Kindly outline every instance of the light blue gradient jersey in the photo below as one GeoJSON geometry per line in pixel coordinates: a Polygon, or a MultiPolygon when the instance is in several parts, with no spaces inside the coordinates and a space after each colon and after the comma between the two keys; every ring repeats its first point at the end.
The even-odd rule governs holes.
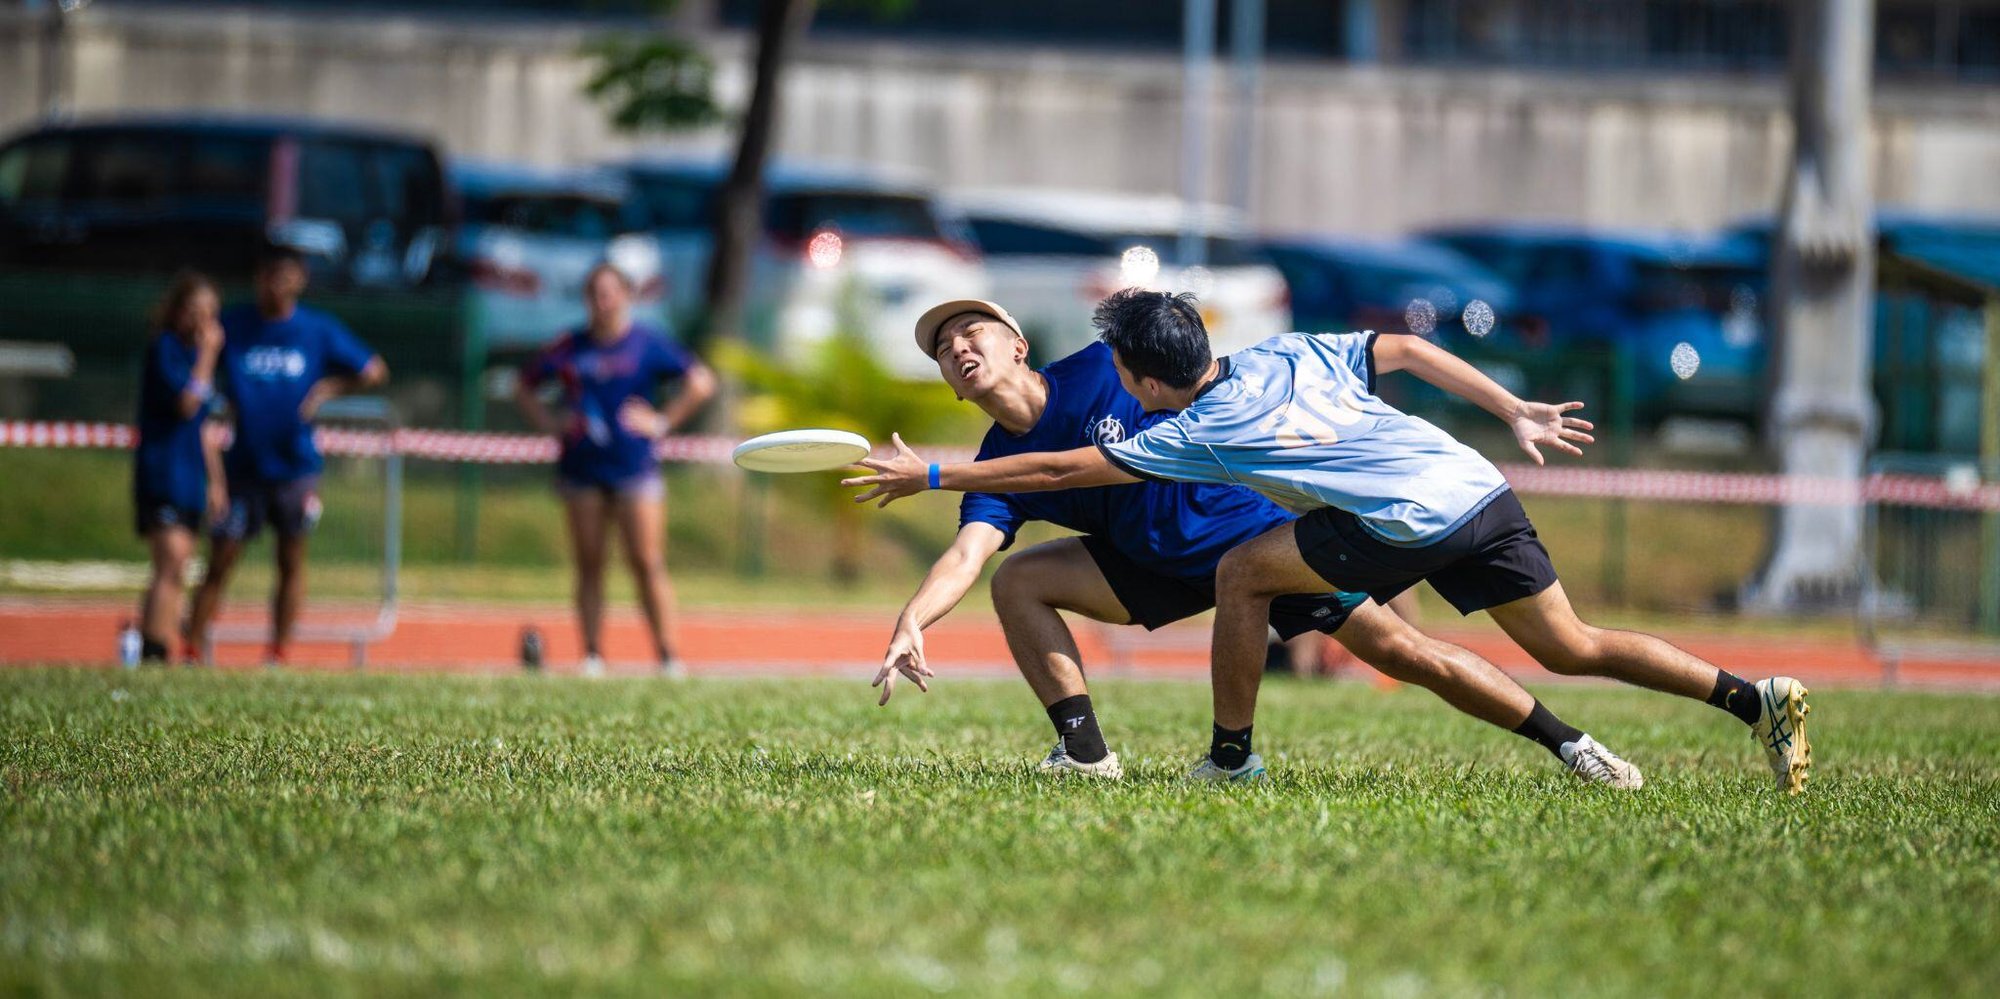
{"type": "Polygon", "coordinates": [[[1222,372],[1187,409],[1121,442],[1099,445],[1109,460],[1128,473],[1146,478],[1242,484],[1296,513],[1332,506],[1351,513],[1385,543],[1416,547],[1439,541],[1468,520],[1508,486],[1494,464],[1428,422],[1395,409],[1374,395],[1373,333],[1282,334],[1220,360],[1222,372]]]}

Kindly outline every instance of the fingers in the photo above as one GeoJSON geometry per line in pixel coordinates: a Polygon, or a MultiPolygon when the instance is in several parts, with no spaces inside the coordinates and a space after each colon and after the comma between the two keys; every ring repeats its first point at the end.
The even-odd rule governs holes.
{"type": "Polygon", "coordinates": [[[900,454],[905,454],[915,458],[915,452],[905,444],[901,438],[899,433],[892,432],[892,442],[900,454]]]}
{"type": "Polygon", "coordinates": [[[1534,462],[1537,466],[1543,466],[1545,463],[1544,457],[1533,442],[1524,441],[1520,444],[1522,448],[1534,462]]]}
{"type": "Polygon", "coordinates": [[[840,484],[845,487],[856,487],[881,483],[886,477],[882,475],[872,475],[870,476],[860,476],[843,479],[840,484]]]}
{"type": "Polygon", "coordinates": [[[853,501],[857,504],[864,504],[878,496],[882,495],[888,491],[887,485],[878,485],[872,489],[855,497],[853,501]]]}
{"type": "Polygon", "coordinates": [[[1579,441],[1585,443],[1595,443],[1594,436],[1575,430],[1565,429],[1559,432],[1559,437],[1564,440],[1575,441],[1579,441]]]}
{"type": "Polygon", "coordinates": [[[916,670],[906,664],[901,668],[901,672],[917,686],[920,692],[928,693],[928,687],[925,680],[926,672],[916,670]]]}
{"type": "Polygon", "coordinates": [[[878,706],[885,706],[892,696],[895,682],[896,675],[894,671],[889,671],[882,681],[882,692],[878,700],[878,706]]]}
{"type": "Polygon", "coordinates": [[[1593,430],[1595,425],[1590,422],[1582,419],[1565,417],[1562,421],[1562,426],[1569,428],[1573,428],[1585,430],[1593,430]]]}
{"type": "Polygon", "coordinates": [[[1565,452],[1575,456],[1582,456],[1583,453],[1581,449],[1566,441],[1557,441],[1553,445],[1565,452]]]}
{"type": "Polygon", "coordinates": [[[1584,403],[1578,401],[1572,401],[1559,405],[1558,412],[1569,412],[1586,407],[1584,403]]]}

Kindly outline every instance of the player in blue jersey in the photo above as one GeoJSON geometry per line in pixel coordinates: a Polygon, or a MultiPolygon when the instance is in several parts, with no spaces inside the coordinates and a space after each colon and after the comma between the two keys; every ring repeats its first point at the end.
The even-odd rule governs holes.
{"type": "Polygon", "coordinates": [[[687,422],[713,394],[717,382],[710,369],[660,331],[631,319],[631,280],[610,264],[599,264],[585,279],[588,324],[561,336],[522,368],[517,399],[530,424],[560,440],[557,486],[564,503],[575,564],[575,600],[585,653],[583,671],[589,675],[602,674],[603,573],[608,524],[616,521],[649,629],[660,674],[675,678],[685,673],[672,642],[673,594],[665,563],[665,490],[653,444],[687,422]],[[556,421],[541,401],[541,388],[552,382],[558,384],[567,419],[556,421]],[[663,384],[682,382],[681,390],[660,410],[652,402],[663,384]]]}
{"type": "Polygon", "coordinates": [[[146,350],[137,415],[138,441],[134,456],[133,492],[137,532],[147,540],[151,556],[151,575],[141,603],[141,661],[162,662],[167,658],[169,636],[174,635],[180,618],[184,574],[202,524],[226,516],[227,500],[218,438],[205,427],[213,405],[213,378],[225,335],[216,319],[220,304],[215,287],[207,277],[189,272],[176,278],[158,309],[155,335],[146,350]]]}
{"type": "Polygon", "coordinates": [[[1286,334],[1216,360],[1192,297],[1128,289],[1101,302],[1095,322],[1114,355],[1123,385],[1150,410],[1175,414],[1122,441],[1069,451],[947,466],[927,465],[906,447],[892,460],[867,462],[879,474],[847,480],[873,489],[856,498],[890,500],[929,488],[1018,492],[1137,482],[1148,478],[1244,484],[1303,515],[1233,550],[1219,565],[1214,654],[1215,730],[1200,776],[1248,774],[1258,763],[1248,748],[1263,655],[1264,620],[1272,597],[1334,586],[1384,600],[1424,579],[1462,613],[1484,610],[1537,661],[1559,674],[1603,676],[1708,702],[1750,725],[1782,790],[1801,791],[1810,767],[1804,686],[1786,676],[1750,683],[1652,636],[1593,627],[1577,617],[1526,514],[1492,463],[1426,422],[1396,410],[1374,395],[1377,374],[1402,370],[1478,404],[1510,425],[1520,446],[1539,463],[1543,446],[1579,454],[1591,425],[1567,414],[1582,406],[1523,402],[1466,363],[1416,336],[1286,334]]]}
{"type": "Polygon", "coordinates": [[[227,516],[213,527],[209,568],[195,599],[188,633],[192,642],[203,642],[245,543],[269,525],[276,535],[277,581],[272,600],[272,633],[264,656],[268,665],[283,664],[303,599],[308,539],[321,514],[317,486],[323,462],[312,435],[319,406],[342,394],[383,384],[389,376],[385,362],[333,316],[298,304],[309,277],[303,255],[290,247],[272,246],[261,252],[253,277],[253,302],[233,307],[222,314],[225,343],[220,357],[221,389],[232,410],[235,437],[224,457],[230,503],[227,516]]]}
{"type": "MultiPolygon", "coordinates": [[[[1006,559],[993,578],[992,598],[1017,664],[1047,712],[1059,740],[1041,767],[1047,771],[1116,778],[1122,765],[1106,745],[1089,696],[1076,643],[1057,611],[1066,610],[1109,623],[1156,628],[1212,608],[1216,565],[1231,548],[1292,520],[1290,515],[1254,492],[1232,486],[1173,482],[1148,482],[1015,495],[968,493],[961,505],[959,534],[900,614],[876,682],[886,704],[900,673],[924,688],[932,672],[924,656],[923,631],[963,598],[992,554],[1009,547],[1025,522],[1042,519],[1085,535],[1048,542],[1006,559]]],[[[991,302],[963,299],[929,309],[916,325],[917,346],[936,362],[947,385],[995,419],[979,453],[981,459],[1116,443],[1156,422],[1120,385],[1109,348],[1097,344],[1036,371],[1027,365],[1027,344],[1006,310],[991,302]]],[[[1312,631],[1330,632],[1357,654],[1392,676],[1427,687],[1461,710],[1541,743],[1584,779],[1628,788],[1642,784],[1637,770],[1559,719],[1494,667],[1462,648],[1430,639],[1360,593],[1321,592],[1277,597],[1268,603],[1268,623],[1286,638],[1312,631]]]]}

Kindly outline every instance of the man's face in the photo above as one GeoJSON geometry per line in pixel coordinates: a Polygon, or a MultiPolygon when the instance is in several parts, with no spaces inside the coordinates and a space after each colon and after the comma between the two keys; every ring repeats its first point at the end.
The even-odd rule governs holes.
{"type": "Polygon", "coordinates": [[[974,399],[992,390],[1015,371],[1025,360],[1025,345],[1012,329],[995,318],[977,313],[968,313],[950,319],[940,330],[935,344],[936,358],[943,379],[961,399],[974,399]]]}
{"type": "Polygon", "coordinates": [[[282,305],[287,305],[296,302],[306,287],[307,279],[305,268],[299,263],[289,260],[278,260],[265,265],[258,270],[255,276],[256,294],[260,302],[282,305]]]}
{"type": "Polygon", "coordinates": [[[1153,412],[1181,408],[1173,404],[1173,395],[1165,384],[1154,378],[1137,376],[1126,367],[1116,348],[1112,350],[1114,364],[1121,386],[1141,403],[1143,410],[1153,412]]]}

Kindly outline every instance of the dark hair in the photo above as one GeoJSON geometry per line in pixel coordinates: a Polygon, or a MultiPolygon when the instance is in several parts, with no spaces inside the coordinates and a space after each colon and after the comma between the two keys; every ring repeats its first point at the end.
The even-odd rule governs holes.
{"type": "Polygon", "coordinates": [[[1213,362],[1209,339],[1192,293],[1173,294],[1128,287],[1109,296],[1099,303],[1092,319],[1101,341],[1112,347],[1123,366],[1135,376],[1152,377],[1175,389],[1192,388],[1213,362]]]}
{"type": "Polygon", "coordinates": [[[205,289],[213,293],[218,292],[217,286],[205,275],[195,270],[182,270],[175,275],[167,291],[155,307],[152,319],[156,330],[179,332],[175,327],[190,298],[200,291],[205,289]]]}
{"type": "Polygon", "coordinates": [[[268,241],[259,245],[254,262],[254,270],[261,273],[282,264],[290,264],[305,268],[307,263],[305,254],[296,247],[286,244],[268,241]]]}

